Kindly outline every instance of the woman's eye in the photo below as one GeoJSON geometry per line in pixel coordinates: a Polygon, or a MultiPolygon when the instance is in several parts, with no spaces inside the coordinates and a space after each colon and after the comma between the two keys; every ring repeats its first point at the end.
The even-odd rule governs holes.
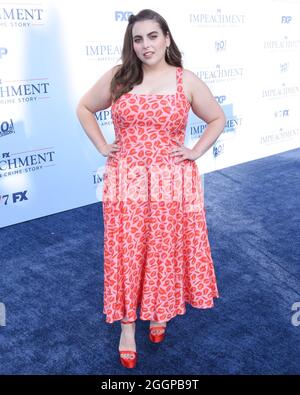
{"type": "MultiPolygon", "coordinates": [[[[157,35],[154,35],[149,37],[151,38],[149,39],[153,40],[157,38],[157,35]]],[[[141,41],[141,39],[139,38],[137,38],[133,40],[135,41],[133,42],[137,43],[141,41]]]]}

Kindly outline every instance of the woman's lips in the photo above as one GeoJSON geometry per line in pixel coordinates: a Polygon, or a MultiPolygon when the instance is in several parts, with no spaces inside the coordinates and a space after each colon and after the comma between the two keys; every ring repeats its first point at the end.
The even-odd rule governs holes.
{"type": "Polygon", "coordinates": [[[149,51],[147,52],[146,52],[142,55],[147,58],[147,57],[151,57],[153,54],[154,53],[149,51]]]}

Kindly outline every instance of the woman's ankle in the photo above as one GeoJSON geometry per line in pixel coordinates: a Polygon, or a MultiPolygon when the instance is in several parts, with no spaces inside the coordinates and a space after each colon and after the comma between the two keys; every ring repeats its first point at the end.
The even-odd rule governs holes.
{"type": "Polygon", "coordinates": [[[150,326],[166,326],[167,324],[167,322],[150,321],[150,326]]]}
{"type": "Polygon", "coordinates": [[[126,326],[128,326],[129,325],[124,325],[121,332],[119,343],[119,350],[129,350],[136,351],[135,331],[132,328],[128,330],[123,328],[126,326]]]}

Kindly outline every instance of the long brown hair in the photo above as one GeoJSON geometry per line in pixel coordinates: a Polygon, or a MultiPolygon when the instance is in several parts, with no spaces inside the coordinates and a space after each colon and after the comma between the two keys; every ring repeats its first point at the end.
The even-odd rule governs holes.
{"type": "Polygon", "coordinates": [[[130,15],[127,28],[125,32],[121,58],[122,60],[122,64],[112,79],[110,88],[113,101],[117,100],[122,95],[132,90],[134,86],[143,82],[143,72],[141,60],[136,56],[133,45],[132,29],[135,22],[147,20],[155,20],[159,25],[165,36],[169,33],[170,40],[169,53],[165,55],[165,59],[168,64],[178,67],[182,67],[182,56],[172,36],[166,20],[158,13],[150,9],[144,9],[136,15],[130,15]]]}

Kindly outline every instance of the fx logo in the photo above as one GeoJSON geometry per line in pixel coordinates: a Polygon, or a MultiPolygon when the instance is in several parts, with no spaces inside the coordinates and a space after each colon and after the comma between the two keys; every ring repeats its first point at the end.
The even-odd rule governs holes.
{"type": "Polygon", "coordinates": [[[289,24],[292,20],[292,17],[290,16],[282,16],[281,21],[281,23],[285,24],[289,24]]]}
{"type": "Polygon", "coordinates": [[[224,96],[215,96],[215,98],[219,104],[221,104],[226,100],[226,96],[222,95],[224,96]]]}
{"type": "Polygon", "coordinates": [[[0,59],[2,59],[4,55],[6,55],[8,52],[7,48],[1,47],[0,48],[0,59]]]}
{"type": "Polygon", "coordinates": [[[115,20],[118,21],[128,21],[129,16],[133,14],[132,12],[128,11],[115,11],[115,20]]]}
{"type": "Polygon", "coordinates": [[[16,203],[18,201],[28,200],[28,198],[26,196],[27,190],[25,191],[17,192],[12,194],[13,202],[14,203],[16,203]]]}
{"type": "Polygon", "coordinates": [[[6,310],[5,305],[4,303],[0,303],[0,327],[2,326],[6,326],[6,310]]]}
{"type": "Polygon", "coordinates": [[[293,326],[300,326],[300,302],[295,302],[292,306],[292,311],[296,311],[295,315],[294,313],[291,319],[291,322],[293,326]]]}

